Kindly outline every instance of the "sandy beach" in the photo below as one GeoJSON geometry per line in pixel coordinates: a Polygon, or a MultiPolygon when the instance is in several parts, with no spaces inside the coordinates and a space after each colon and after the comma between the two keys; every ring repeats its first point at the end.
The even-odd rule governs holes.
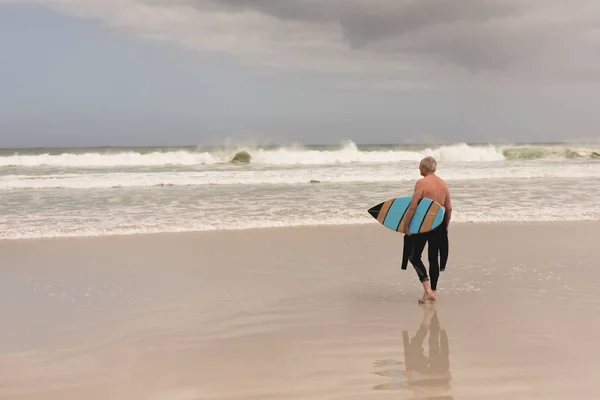
{"type": "MultiPolygon", "coordinates": [[[[600,112],[600,29],[600,1],[509,1],[315,1],[0,0],[0,400],[600,400],[597,378],[600,370],[600,244],[600,112]],[[431,274],[437,298],[423,287],[411,262],[403,270],[405,224],[413,233],[437,227],[450,217],[448,258],[444,239],[438,247],[445,270],[431,274]]],[[[424,241],[405,242],[417,250],[424,241]]],[[[429,267],[427,246],[421,260],[429,267]]]]}
{"type": "Polygon", "coordinates": [[[600,364],[600,345],[596,339],[600,256],[596,248],[600,222],[488,223],[451,225],[448,269],[440,275],[438,303],[420,306],[416,302],[422,291],[412,266],[401,271],[402,237],[378,225],[278,228],[239,231],[0,241],[0,314],[3,326],[0,332],[0,399],[30,400],[111,399],[183,400],[202,399],[551,399],[598,398],[595,380],[600,364]]]}

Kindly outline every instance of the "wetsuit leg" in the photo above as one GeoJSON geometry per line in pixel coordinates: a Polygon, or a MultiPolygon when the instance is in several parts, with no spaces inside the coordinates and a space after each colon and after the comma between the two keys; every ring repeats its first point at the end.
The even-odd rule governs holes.
{"type": "Polygon", "coordinates": [[[421,282],[424,282],[429,280],[426,269],[421,259],[424,248],[427,241],[427,234],[419,234],[414,236],[413,246],[411,254],[409,260],[414,267],[421,282]]]}
{"type": "Polygon", "coordinates": [[[440,228],[436,228],[436,229],[428,233],[428,250],[429,272],[432,290],[436,290],[439,276],[440,272],[440,267],[438,259],[438,255],[440,250],[441,241],[443,232],[440,228]]]}
{"type": "Polygon", "coordinates": [[[447,264],[449,249],[449,244],[447,227],[442,223],[442,230],[440,234],[440,271],[444,271],[447,264]]]}

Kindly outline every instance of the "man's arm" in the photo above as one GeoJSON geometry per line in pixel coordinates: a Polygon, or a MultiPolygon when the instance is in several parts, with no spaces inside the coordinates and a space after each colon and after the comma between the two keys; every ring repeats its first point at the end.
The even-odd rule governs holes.
{"type": "Polygon", "coordinates": [[[405,215],[406,223],[404,224],[404,228],[403,233],[410,235],[409,231],[409,227],[415,212],[418,204],[424,193],[422,181],[420,179],[415,185],[413,196],[405,215]]]}

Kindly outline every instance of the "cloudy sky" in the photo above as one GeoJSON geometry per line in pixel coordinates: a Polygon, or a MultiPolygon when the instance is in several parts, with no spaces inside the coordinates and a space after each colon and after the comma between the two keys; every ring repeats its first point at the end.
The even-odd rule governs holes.
{"type": "Polygon", "coordinates": [[[256,141],[260,143],[336,143],[349,139],[359,143],[552,141],[600,139],[600,1],[592,0],[223,0],[0,0],[0,146],[165,145],[223,143],[227,140],[256,141]]]}

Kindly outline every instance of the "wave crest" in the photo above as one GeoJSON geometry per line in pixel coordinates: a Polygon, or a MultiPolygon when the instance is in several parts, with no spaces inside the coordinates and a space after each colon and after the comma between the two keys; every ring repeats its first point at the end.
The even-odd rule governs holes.
{"type": "Polygon", "coordinates": [[[339,149],[309,149],[302,147],[282,147],[274,149],[253,148],[244,148],[198,152],[184,150],[144,153],[132,151],[113,153],[104,153],[90,152],[82,154],[66,153],[61,154],[13,155],[0,157],[0,167],[54,167],[77,168],[144,167],[210,165],[231,163],[238,160],[240,154],[244,154],[244,160],[253,164],[270,165],[328,165],[362,163],[366,164],[379,163],[390,163],[406,161],[417,161],[428,155],[432,155],[441,161],[494,161],[503,159],[502,154],[492,146],[481,147],[460,144],[430,148],[420,151],[396,148],[373,150],[362,150],[353,142],[347,142],[339,149]]]}
{"type": "Polygon", "coordinates": [[[359,148],[354,142],[347,142],[337,149],[314,149],[297,146],[282,147],[273,149],[259,148],[240,148],[209,151],[158,151],[147,153],[132,151],[99,153],[99,152],[51,154],[36,154],[32,155],[18,154],[0,157],[0,167],[47,167],[80,168],[143,167],[183,166],[227,164],[239,161],[240,155],[244,155],[244,163],[263,165],[320,165],[393,163],[407,161],[418,161],[426,156],[433,156],[440,162],[492,162],[506,160],[531,160],[547,158],[560,158],[571,159],[580,158],[595,159],[600,158],[600,150],[589,148],[572,148],[552,146],[513,146],[453,144],[418,150],[406,146],[386,147],[371,150],[359,148]]]}

